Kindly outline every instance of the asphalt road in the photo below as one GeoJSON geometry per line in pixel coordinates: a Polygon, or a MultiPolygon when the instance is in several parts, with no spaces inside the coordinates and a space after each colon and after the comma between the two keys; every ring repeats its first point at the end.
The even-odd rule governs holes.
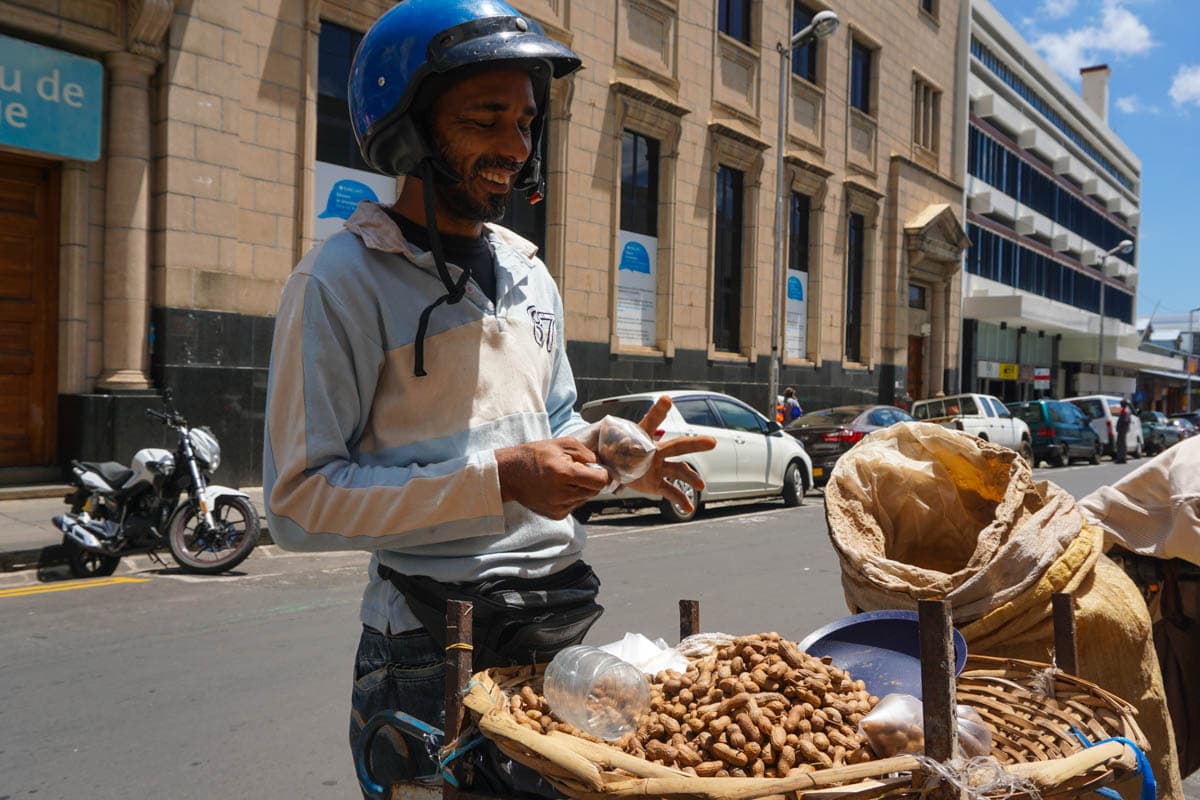
{"type": "MultiPolygon", "coordinates": [[[[14,575],[0,580],[0,800],[23,798],[211,800],[215,798],[353,798],[359,796],[346,745],[351,663],[358,630],[357,607],[367,561],[363,554],[302,555],[283,553],[272,547],[258,550],[236,576],[196,579],[165,568],[118,573],[114,581],[23,583],[14,575]]],[[[589,558],[604,581],[601,600],[608,610],[588,639],[601,644],[632,630],[674,641],[678,635],[678,598],[700,599],[702,628],[738,632],[773,629],[795,637],[845,614],[836,562],[826,534],[821,496],[813,493],[801,508],[785,509],[778,503],[722,504],[691,523],[663,526],[655,513],[596,517],[589,527],[589,558]]],[[[1040,472],[1078,496],[1134,467],[1106,464],[1040,472]]]]}

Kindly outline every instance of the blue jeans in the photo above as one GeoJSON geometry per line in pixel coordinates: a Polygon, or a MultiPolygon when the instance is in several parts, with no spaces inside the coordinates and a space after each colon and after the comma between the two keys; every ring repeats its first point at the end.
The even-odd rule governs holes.
{"type": "MultiPolygon", "coordinates": [[[[391,636],[364,625],[356,656],[349,736],[352,751],[366,722],[377,712],[383,710],[399,710],[440,729],[444,728],[445,655],[423,628],[391,636]]],[[[436,772],[436,752],[430,756],[420,742],[402,735],[386,725],[375,737],[370,752],[371,775],[383,786],[436,772]]]]}

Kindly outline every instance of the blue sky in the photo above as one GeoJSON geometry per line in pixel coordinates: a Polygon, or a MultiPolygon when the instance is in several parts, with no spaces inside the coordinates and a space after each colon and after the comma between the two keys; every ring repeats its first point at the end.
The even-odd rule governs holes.
{"type": "Polygon", "coordinates": [[[1109,125],[1142,161],[1142,219],[1140,227],[1137,315],[1145,318],[1153,313],[1156,328],[1177,320],[1186,324],[1187,310],[1200,305],[1200,248],[1196,248],[1200,226],[1200,66],[1200,0],[991,0],[994,6],[1078,92],[1080,67],[1102,64],[1111,66],[1109,125]]]}

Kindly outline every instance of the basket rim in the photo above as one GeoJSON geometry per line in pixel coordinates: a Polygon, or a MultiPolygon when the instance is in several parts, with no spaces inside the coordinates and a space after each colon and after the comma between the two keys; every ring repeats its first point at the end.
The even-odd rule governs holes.
{"type": "MultiPolygon", "coordinates": [[[[679,800],[753,800],[771,795],[804,793],[825,788],[853,786],[862,798],[908,793],[902,785],[919,786],[916,775],[930,776],[916,756],[906,755],[774,778],[697,777],[628,753],[610,745],[596,743],[559,731],[540,734],[518,724],[508,710],[506,692],[541,676],[544,665],[492,668],[473,675],[464,701],[481,733],[493,741],[509,757],[535,770],[563,793],[579,800],[609,800],[620,797],[658,797],[679,800]],[[903,782],[887,778],[898,773],[908,776],[903,782]]],[[[1114,741],[1080,749],[1057,758],[1036,759],[1002,766],[1007,771],[1033,782],[1043,797],[1106,785],[1133,773],[1137,760],[1131,748],[1114,741]]],[[[1055,686],[1093,698],[1121,721],[1124,730],[1117,732],[1146,749],[1146,739],[1134,721],[1136,711],[1131,704],[1086,679],[1067,674],[1049,664],[1018,659],[971,655],[959,679],[960,683],[979,681],[1009,681],[1049,670],[1055,686]]]]}

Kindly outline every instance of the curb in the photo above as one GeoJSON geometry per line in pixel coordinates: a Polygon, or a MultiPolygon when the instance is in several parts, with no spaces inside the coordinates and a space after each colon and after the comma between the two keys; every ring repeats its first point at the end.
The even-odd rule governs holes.
{"type": "Polygon", "coordinates": [[[75,486],[65,484],[43,484],[24,486],[12,486],[0,487],[0,501],[34,499],[58,498],[60,499],[74,491],[75,486]]]}
{"type": "MultiPolygon", "coordinates": [[[[32,570],[43,570],[66,565],[65,551],[61,543],[37,548],[0,552],[0,574],[4,574],[32,570]]],[[[269,531],[264,525],[261,530],[260,536],[256,548],[273,544],[269,531]]],[[[124,558],[144,555],[145,551],[134,551],[124,558]]],[[[164,545],[162,550],[169,558],[169,549],[164,545]]]]}

